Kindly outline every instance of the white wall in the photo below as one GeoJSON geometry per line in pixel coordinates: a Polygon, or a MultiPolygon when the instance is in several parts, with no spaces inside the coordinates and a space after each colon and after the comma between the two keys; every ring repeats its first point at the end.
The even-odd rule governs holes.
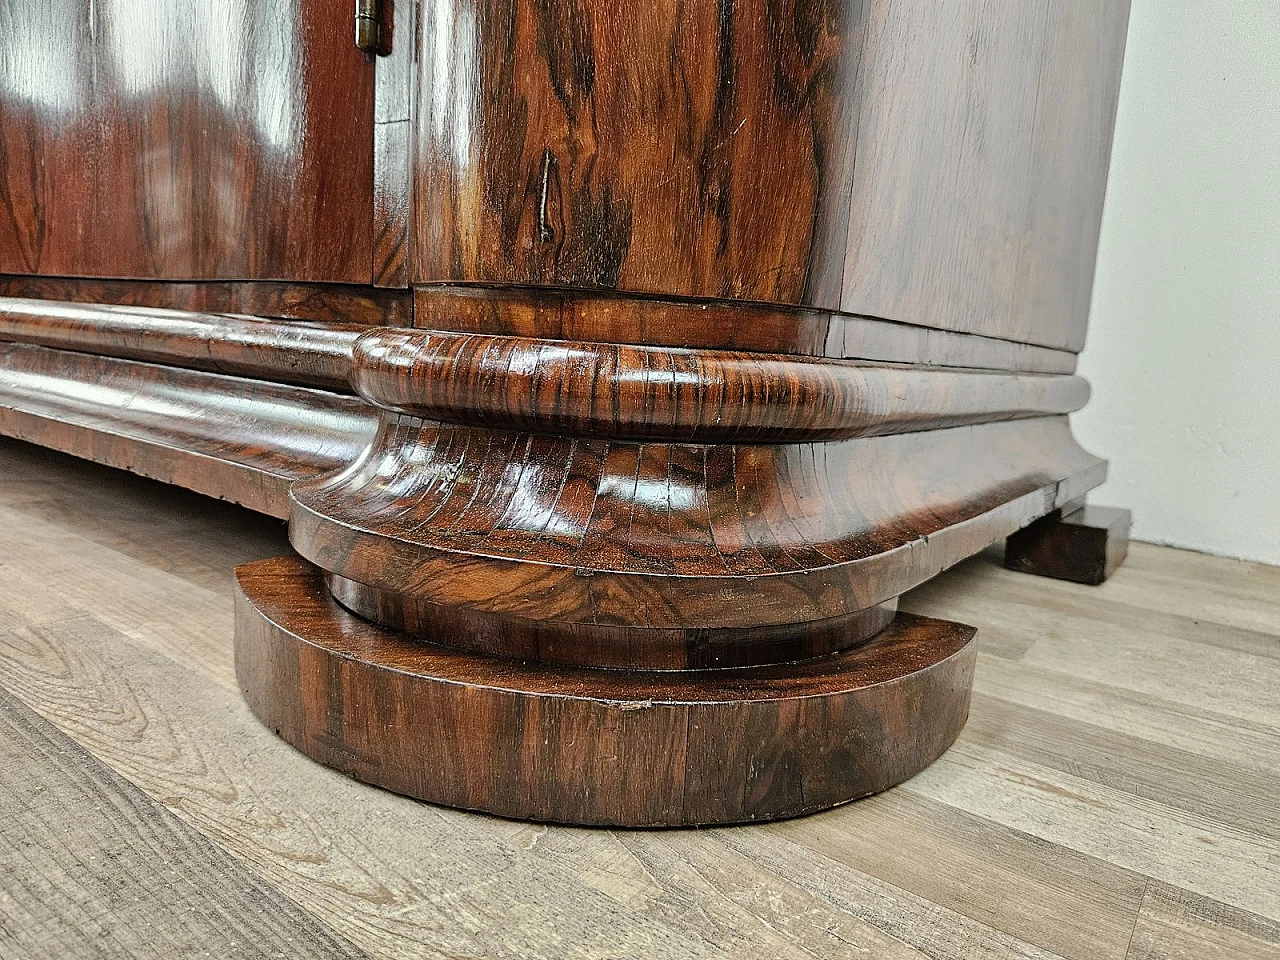
{"type": "Polygon", "coordinates": [[[1094,503],[1131,507],[1136,538],[1280,564],[1280,3],[1275,0],[1134,0],[1087,345],[1079,368],[1095,388],[1090,405],[1074,419],[1083,446],[1111,461],[1111,480],[1091,497],[1094,503]]]}

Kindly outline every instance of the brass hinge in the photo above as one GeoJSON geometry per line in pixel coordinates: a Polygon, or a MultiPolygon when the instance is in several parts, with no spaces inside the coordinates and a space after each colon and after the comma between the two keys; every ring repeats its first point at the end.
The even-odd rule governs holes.
{"type": "Polygon", "coordinates": [[[377,54],[379,49],[381,28],[380,19],[379,0],[355,0],[355,45],[361,50],[369,54],[377,54]]]}

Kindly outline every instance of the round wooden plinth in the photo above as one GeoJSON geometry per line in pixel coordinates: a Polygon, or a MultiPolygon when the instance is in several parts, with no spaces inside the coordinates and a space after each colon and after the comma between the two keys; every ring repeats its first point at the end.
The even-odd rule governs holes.
{"type": "Polygon", "coordinates": [[[902,614],[876,638],[849,651],[806,663],[729,670],[649,672],[551,666],[462,652],[404,636],[355,617],[331,598],[320,570],[291,556],[252,564],[237,569],[236,670],[250,707],[273,730],[304,753],[359,779],[432,802],[516,818],[576,824],[639,827],[720,824],[783,818],[813,812],[885,789],[921,771],[954,741],[967,717],[975,652],[972,627],[902,614]]]}

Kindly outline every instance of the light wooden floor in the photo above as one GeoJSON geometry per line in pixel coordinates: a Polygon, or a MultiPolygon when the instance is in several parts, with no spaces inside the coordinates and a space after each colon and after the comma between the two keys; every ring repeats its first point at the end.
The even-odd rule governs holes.
{"type": "Polygon", "coordinates": [[[286,549],[283,524],[157,484],[8,441],[0,441],[0,689],[0,879],[0,957],[158,956],[597,957],[863,957],[1280,958],[1280,570],[1138,544],[1114,580],[1098,589],[1014,575],[978,557],[908,597],[904,608],[978,626],[980,650],[972,717],[958,744],[929,770],[887,794],[796,822],[691,832],[618,832],[539,827],[440,809],[357,784],[303,758],[258,724],[239,698],[232,668],[231,567],[286,549]]]}

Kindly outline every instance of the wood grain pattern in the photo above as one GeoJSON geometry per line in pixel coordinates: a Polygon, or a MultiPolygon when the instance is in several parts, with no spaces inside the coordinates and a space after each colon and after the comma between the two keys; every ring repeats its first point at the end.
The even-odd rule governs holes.
{"type": "Polygon", "coordinates": [[[321,572],[296,558],[281,558],[238,567],[236,670],[250,707],[268,726],[304,752],[363,780],[435,802],[525,819],[637,827],[726,823],[783,818],[823,809],[890,786],[916,773],[950,745],[967,717],[973,654],[973,629],[944,621],[900,618],[865,645],[804,664],[737,670],[652,673],[559,667],[463,653],[377,628],[345,612],[330,598],[321,572]],[[364,714],[347,708],[347,703],[372,705],[364,714]],[[592,750],[576,748],[579,737],[589,737],[592,750]]]}
{"type": "Polygon", "coordinates": [[[366,956],[174,815],[0,688],[0,763],[5,771],[0,823],[0,953],[12,960],[54,956],[71,960],[107,956],[165,959],[206,954],[252,958],[309,955],[351,959],[366,956]]]}
{"type": "Polygon", "coordinates": [[[255,317],[216,315],[137,307],[86,306],[53,301],[0,298],[0,341],[16,342],[111,357],[324,388],[349,393],[353,346],[366,327],[352,324],[317,324],[272,321],[255,317]]]}
{"type": "Polygon", "coordinates": [[[539,288],[438,285],[414,289],[414,323],[419,327],[457,332],[686,348],[708,348],[806,356],[1047,373],[1074,373],[1077,362],[1073,353],[1027,344],[823,310],[754,303],[628,296],[539,288]]]}
{"type": "Polygon", "coordinates": [[[850,614],[817,621],[752,627],[640,627],[618,624],[579,624],[492,613],[384,591],[333,574],[326,578],[331,595],[347,609],[372,622],[409,636],[427,639],[455,649],[543,663],[644,670],[708,670],[804,661],[846,650],[876,635],[892,623],[898,604],[888,601],[850,614]]]}
{"type": "Polygon", "coordinates": [[[867,31],[877,41],[864,46],[857,159],[850,198],[850,237],[844,265],[842,309],[1080,351],[1084,341],[1129,11],[1128,0],[1079,0],[1065,4],[1051,0],[957,0],[942,7],[928,0],[882,0],[870,4],[867,31]]]}
{"type": "Polygon", "coordinates": [[[412,219],[414,215],[412,188],[413,149],[412,108],[415,91],[413,81],[418,0],[385,0],[382,4],[381,48],[375,63],[373,146],[373,284],[387,287],[408,287],[410,282],[409,251],[412,219]]]}
{"type": "Polygon", "coordinates": [[[112,1],[59,22],[73,42],[61,53],[45,42],[57,10],[4,11],[12,57],[2,76],[0,211],[16,226],[2,271],[115,277],[96,289],[129,299],[244,300],[282,311],[361,309],[384,324],[412,306],[414,330],[301,325],[238,316],[11,301],[0,312],[1,355],[0,429],[281,514],[288,485],[292,543],[321,570],[286,562],[250,590],[237,643],[278,681],[249,672],[254,707],[263,717],[324,718],[325,735],[289,738],[335,764],[354,749],[380,782],[473,807],[583,823],[700,823],[794,815],[899,781],[939,754],[961,725],[970,678],[935,641],[947,630],[889,618],[899,594],[1101,483],[1106,465],[1076,446],[1064,418],[1087,400],[1088,384],[1070,375],[1083,326],[1127,4],[1090,0],[1061,15],[1050,0],[965,0],[942,12],[911,0],[692,0],[650,10],[597,0],[457,0],[384,7],[381,61],[354,52],[339,0],[168,9],[141,26],[112,1]],[[430,722],[396,717],[409,746],[380,732],[400,702],[472,729],[534,770],[507,808],[498,773],[462,755],[446,760],[454,788],[421,773],[430,722]],[[685,752],[710,773],[671,807],[666,783],[642,784],[648,766],[676,758],[683,722],[685,752]],[[672,703],[616,723],[616,702],[644,704],[655,685],[679,686],[672,703]],[[564,685],[504,691],[498,679],[529,651],[556,663],[527,664],[522,680],[564,685]],[[352,660],[362,628],[400,652],[352,660]],[[234,281],[219,287],[141,288],[136,278],[234,281]],[[444,662],[471,664],[481,682],[457,685],[444,662]],[[612,767],[593,752],[604,738],[629,758],[612,767]],[[244,280],[330,282],[252,290],[244,280]],[[373,283],[448,287],[381,294],[373,283]],[[337,395],[348,376],[362,400],[337,395]],[[1045,201],[1058,185],[1067,209],[1045,201]]]}
{"type": "Polygon", "coordinates": [[[1126,960],[1172,960],[1179,957],[1193,956],[1207,960],[1233,960],[1238,957],[1253,960],[1274,960],[1280,956],[1280,922],[1231,907],[1188,892],[1172,885],[1152,881],[1147,888],[1126,960]]]}
{"type": "Polygon", "coordinates": [[[241,701],[232,667],[232,565],[282,552],[282,524],[183,491],[5,439],[0,442],[0,681],[68,735],[371,956],[600,957],[811,959],[820,956],[1126,959],[1260,960],[1276,951],[1275,840],[1254,830],[1270,814],[1280,756],[1276,703],[1280,570],[1137,543],[1123,569],[1099,588],[1018,575],[982,556],[955,568],[903,600],[910,610],[979,624],[976,697],[954,755],[979,734],[987,749],[942,760],[941,774],[967,786],[949,795],[917,778],[883,794],[806,819],[723,830],[635,832],[535,826],[441,808],[363,785],[306,759],[256,721],[241,701]],[[1063,783],[1046,780],[1042,761],[1052,749],[1075,774],[1063,783]],[[1161,747],[1178,748],[1173,776],[1154,775],[1171,757],[1161,747]],[[1023,815],[1015,821],[1003,801],[1012,792],[1023,815]],[[1209,659],[1211,669],[1187,670],[1188,659],[1209,659]],[[1023,734],[1029,709],[1043,721],[1023,734]]]}
{"type": "Polygon", "coordinates": [[[414,195],[424,211],[413,226],[415,283],[513,283],[808,305],[1079,351],[1083,339],[1128,14],[1128,2],[1089,0],[1064,9],[1052,0],[964,0],[943,9],[922,0],[742,0],[729,4],[700,0],[651,9],[597,0],[558,0],[543,4],[489,0],[429,5],[420,17],[416,113],[414,195]]]}
{"type": "Polygon", "coordinates": [[[373,202],[374,233],[372,259],[373,282],[379,287],[409,287],[408,242],[412,214],[410,185],[412,130],[408,119],[374,123],[375,183],[373,202]]]}
{"type": "Polygon", "coordinates": [[[440,215],[417,221],[414,281],[525,282],[798,303],[805,289],[815,217],[848,187],[840,170],[824,170],[852,142],[851,115],[844,102],[856,77],[862,20],[854,3],[689,3],[650,10],[590,0],[539,5],[490,0],[473,6],[451,3],[425,7],[420,22],[422,57],[418,79],[416,192],[426,208],[440,215]]]}
{"type": "MultiPolygon", "coordinates": [[[[902,432],[920,412],[896,369],[710,351],[658,352],[670,375],[642,349],[385,329],[364,334],[355,347],[353,385],[379,409],[379,431],[361,460],[339,473],[293,486],[290,541],[321,570],[285,560],[243,568],[236,640],[242,686],[257,716],[307,754],[390,789],[471,809],[555,822],[637,826],[720,823],[791,816],[882,788],[918,770],[955,738],[971,677],[955,671],[927,695],[908,688],[925,679],[904,666],[895,703],[936,700],[932,709],[889,714],[889,700],[851,709],[852,687],[881,676],[863,657],[910,648],[915,625],[898,620],[873,637],[895,596],[1099,483],[1106,466],[1076,447],[1061,416],[797,444],[787,432],[836,409],[902,432]],[[851,779],[844,755],[813,732],[836,729],[838,741],[866,744],[853,767],[879,771],[881,753],[897,758],[896,773],[851,779]],[[670,443],[663,432],[691,426],[720,441],[759,416],[754,445],[670,443]],[[845,391],[834,371],[881,374],[891,381],[878,387],[863,379],[845,391]],[[756,677],[771,676],[768,708],[756,708],[756,677]],[[425,732],[467,729],[456,745],[425,732]],[[746,731],[746,747],[710,731],[746,731]],[[815,669],[831,684],[821,693],[810,685],[815,669]],[[333,598],[352,610],[398,634],[347,615],[333,598]],[[690,750],[700,772],[690,788],[690,750]]],[[[1007,374],[929,371],[937,380],[1010,379],[1007,374]]],[[[963,388],[943,387],[943,406],[964,409],[963,388]]],[[[913,652],[899,663],[934,662],[913,652]]]]}
{"type": "Polygon", "coordinates": [[[208,281],[190,283],[0,275],[0,296],[7,297],[81,303],[87,305],[110,305],[152,307],[202,313],[225,313],[319,322],[413,326],[412,297],[406,292],[342,284],[208,281]]]}
{"type": "Polygon", "coordinates": [[[1075,445],[1064,418],[1046,418],[819,444],[702,447],[532,436],[384,416],[369,453],[342,474],[298,484],[292,490],[291,542],[302,555],[326,570],[379,590],[492,613],[565,623],[671,627],[761,627],[843,617],[890,599],[1102,482],[1106,465],[1075,445]]]}
{"type": "Polygon", "coordinates": [[[132,278],[310,280],[369,283],[371,265],[373,68],[352,44],[350,0],[305,0],[264,6],[227,0],[194,4],[165,0],[147,4],[59,0],[49,3],[5,3],[0,13],[0,272],[132,278]]]}
{"type": "Polygon", "coordinates": [[[360,394],[380,408],[419,418],[561,436],[713,444],[766,444],[827,441],[937,429],[979,423],[1067,414],[1085,406],[1090,385],[1079,377],[861,364],[760,353],[680,349],[424,331],[380,331],[364,334],[356,345],[352,383],[360,394]]]}
{"type": "Polygon", "coordinates": [[[331,472],[356,459],[371,437],[376,422],[363,401],[333,393],[20,344],[0,344],[0,432],[232,501],[280,517],[288,516],[287,490],[294,481],[331,472]]]}

